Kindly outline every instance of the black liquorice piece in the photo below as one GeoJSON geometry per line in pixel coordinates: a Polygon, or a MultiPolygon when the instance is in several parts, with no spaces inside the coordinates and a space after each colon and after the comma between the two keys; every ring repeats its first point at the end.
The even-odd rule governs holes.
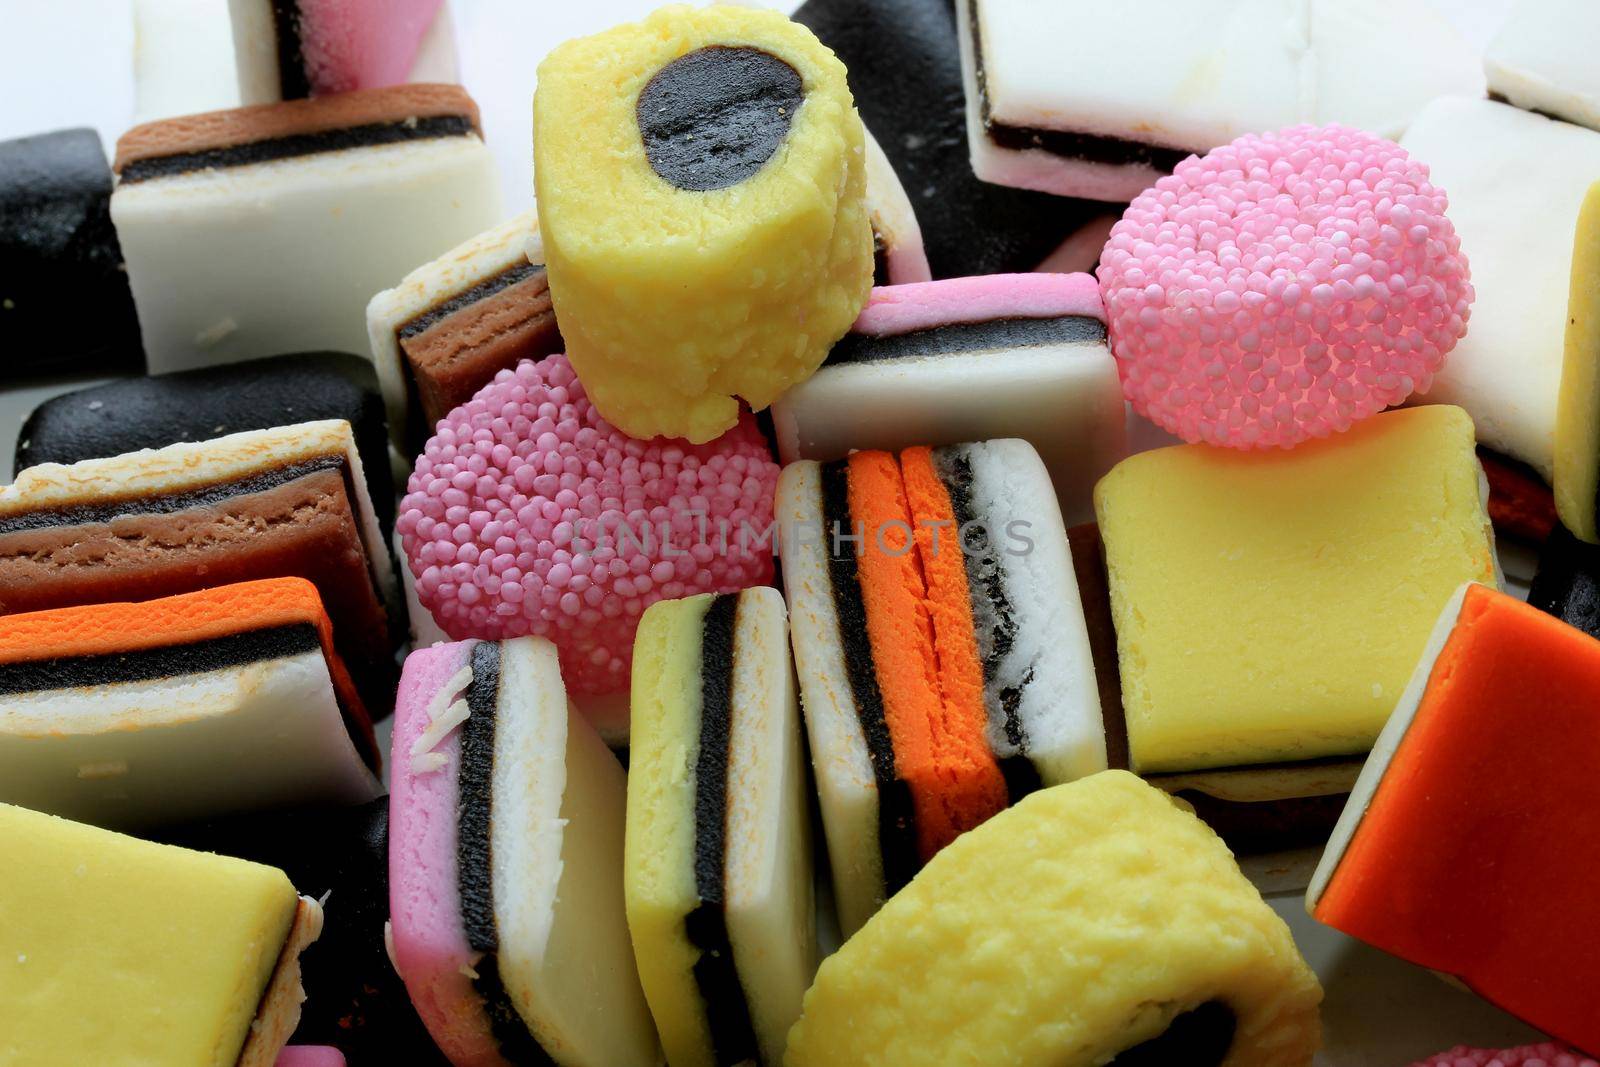
{"type": "Polygon", "coordinates": [[[109,207],[113,178],[97,133],[89,129],[70,129],[0,142],[0,347],[6,354],[0,378],[14,380],[58,374],[142,373],[145,361],[135,309],[109,207]]]}

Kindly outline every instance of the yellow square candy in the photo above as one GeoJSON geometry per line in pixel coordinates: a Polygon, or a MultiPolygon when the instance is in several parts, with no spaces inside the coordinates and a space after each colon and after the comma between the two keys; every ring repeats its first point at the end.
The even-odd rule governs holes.
{"type": "Polygon", "coordinates": [[[1367,752],[1396,704],[1443,605],[1464,581],[1498,582],[1472,422],[1460,407],[1430,406],[1383,413],[1340,435],[1285,451],[1244,452],[1201,445],[1171,447],[1133,456],[1115,467],[1096,487],[1096,509],[1104,541],[1133,770],[1150,773],[1302,761],[1367,752]]]}

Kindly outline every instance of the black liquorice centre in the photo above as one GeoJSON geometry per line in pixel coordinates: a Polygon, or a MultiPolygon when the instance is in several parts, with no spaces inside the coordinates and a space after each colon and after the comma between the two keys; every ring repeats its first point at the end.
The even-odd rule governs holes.
{"type": "Polygon", "coordinates": [[[978,553],[969,553],[959,534],[980,521],[972,502],[973,475],[970,454],[963,446],[934,450],[933,459],[935,470],[945,487],[957,526],[949,550],[960,552],[968,584],[970,604],[987,603],[993,624],[986,635],[979,633],[980,656],[985,680],[985,704],[990,720],[998,726],[1014,752],[1006,755],[995,754],[1012,802],[1042,787],[1042,779],[1028,754],[1030,741],[1019,713],[1023,690],[1032,680],[1031,670],[1019,686],[999,686],[996,679],[1000,666],[1013,651],[1018,630],[1015,608],[1010,602],[996,540],[992,530],[978,553]]]}
{"type": "Polygon", "coordinates": [[[554,1067],[554,1062],[533,1036],[510,998],[499,973],[497,955],[499,948],[493,881],[492,829],[494,812],[493,782],[501,668],[501,645],[493,641],[478,641],[469,653],[472,678],[465,695],[470,715],[460,729],[460,764],[458,776],[457,846],[457,879],[462,925],[469,947],[482,955],[475,965],[474,989],[480,994],[493,1036],[507,1061],[530,1067],[554,1067]]]}
{"type": "Polygon", "coordinates": [[[786,62],[758,48],[719,46],[701,48],[667,64],[652,77],[637,99],[636,118],[651,169],[674,187],[687,191],[708,191],[732,186],[751,178],[769,161],[787,136],[803,99],[803,82],[798,72],[786,62]]]}
{"type": "Polygon", "coordinates": [[[715,596],[708,607],[702,626],[701,703],[695,773],[695,826],[693,867],[698,904],[685,918],[686,937],[702,953],[692,968],[703,1001],[717,1065],[732,1065],[760,1059],[748,1004],[738,974],[726,921],[726,866],[729,774],[733,726],[733,679],[739,594],[715,596]]]}
{"type": "Polygon", "coordinates": [[[820,471],[823,526],[821,533],[847,675],[871,763],[878,794],[879,846],[882,857],[886,893],[891,896],[905,886],[920,867],[912,797],[909,785],[897,776],[895,756],[867,628],[866,610],[851,542],[843,542],[835,552],[834,530],[847,537],[855,532],[850,510],[847,460],[823,464],[820,471]]]}
{"type": "Polygon", "coordinates": [[[1107,1067],[1221,1067],[1232,1046],[1238,1022],[1231,1008],[1214,999],[1176,1017],[1161,1035],[1117,1055],[1107,1067]]]}
{"type": "Polygon", "coordinates": [[[846,334],[832,349],[825,361],[826,365],[861,363],[1075,343],[1103,343],[1107,337],[1106,324],[1091,316],[1064,316],[1055,318],[1001,318],[982,322],[945,324],[902,334],[879,337],[855,333],[846,334]]]}

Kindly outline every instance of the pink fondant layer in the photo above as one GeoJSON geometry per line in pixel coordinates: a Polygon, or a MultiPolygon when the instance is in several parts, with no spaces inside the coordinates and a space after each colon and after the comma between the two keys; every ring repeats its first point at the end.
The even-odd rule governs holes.
{"type": "Polygon", "coordinates": [[[891,336],[944,325],[979,322],[1008,318],[1054,318],[1077,315],[1106,319],[1097,281],[1090,274],[1016,274],[961,278],[874,288],[852,331],[873,336],[891,336]]]}
{"type": "Polygon", "coordinates": [[[281,1052],[276,1062],[276,1067],[345,1067],[346,1063],[345,1057],[338,1049],[327,1046],[288,1046],[281,1052]]]}
{"type": "Polygon", "coordinates": [[[397,696],[391,757],[390,838],[390,912],[395,963],[419,1015],[436,1042],[457,1067],[505,1067],[470,973],[478,958],[467,942],[463,928],[457,878],[457,823],[460,730],[451,731],[432,751],[446,757],[443,767],[420,774],[413,769],[412,745],[429,726],[428,710],[436,695],[465,664],[474,641],[438,645],[412,652],[405,662],[397,696]]]}
{"type": "Polygon", "coordinates": [[[409,79],[422,40],[439,11],[442,0],[300,0],[302,51],[315,95],[403,84],[409,79]]]}

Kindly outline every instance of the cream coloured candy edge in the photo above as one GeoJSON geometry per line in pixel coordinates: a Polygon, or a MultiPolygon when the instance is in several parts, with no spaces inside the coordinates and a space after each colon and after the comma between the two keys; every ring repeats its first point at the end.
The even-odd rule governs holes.
{"type": "Polygon", "coordinates": [[[1576,225],[1555,436],[1554,495],[1561,522],[1579,539],[1593,543],[1599,541],[1597,489],[1600,485],[1600,376],[1600,180],[1588,190],[1576,225]]]}
{"type": "Polygon", "coordinates": [[[1580,62],[1579,52],[1590,49],[1600,33],[1600,7],[1591,0],[1522,0],[1514,7],[1485,51],[1484,64],[1490,91],[1521,108],[1547,113],[1573,123],[1600,130],[1600,74],[1595,74],[1590,60],[1591,82],[1587,87],[1561,85],[1559,69],[1580,62]]]}
{"type": "Polygon", "coordinates": [[[815,965],[813,874],[799,715],[784,599],[776,589],[764,586],[739,592],[734,645],[726,806],[727,840],[724,861],[724,893],[727,931],[739,980],[765,1063],[781,1063],[786,1034],[798,1017],[815,965]]]}
{"type": "Polygon", "coordinates": [[[1446,604],[1436,622],[1420,659],[1392,714],[1361,771],[1306,892],[1305,903],[1308,914],[1315,918],[1315,910],[1369,810],[1390,763],[1411,727],[1426,691],[1435,663],[1454,631],[1466,594],[1475,583],[1468,582],[1459,587],[1446,604]]]}
{"type": "Polygon", "coordinates": [[[237,1062],[237,1067],[273,1067],[279,1054],[299,1024],[302,1004],[306,998],[302,985],[300,956],[322,933],[324,918],[320,904],[308,897],[300,896],[289,933],[237,1062]]]}
{"type": "Polygon", "coordinates": [[[398,331],[405,323],[442,302],[520,264],[542,265],[542,248],[536,211],[529,210],[478,234],[435,259],[413,269],[396,286],[373,295],[365,311],[371,358],[376,366],[392,435],[398,442],[407,424],[408,390],[404,356],[399,344],[398,331]]]}
{"type": "Polygon", "coordinates": [[[827,532],[822,530],[820,464],[804,461],[787,465],[780,475],[775,516],[779,524],[782,568],[790,620],[790,633],[816,784],[842,929],[848,934],[859,928],[879,908],[886,891],[877,822],[879,800],[869,752],[848,678],[828,567],[827,532]]]}

